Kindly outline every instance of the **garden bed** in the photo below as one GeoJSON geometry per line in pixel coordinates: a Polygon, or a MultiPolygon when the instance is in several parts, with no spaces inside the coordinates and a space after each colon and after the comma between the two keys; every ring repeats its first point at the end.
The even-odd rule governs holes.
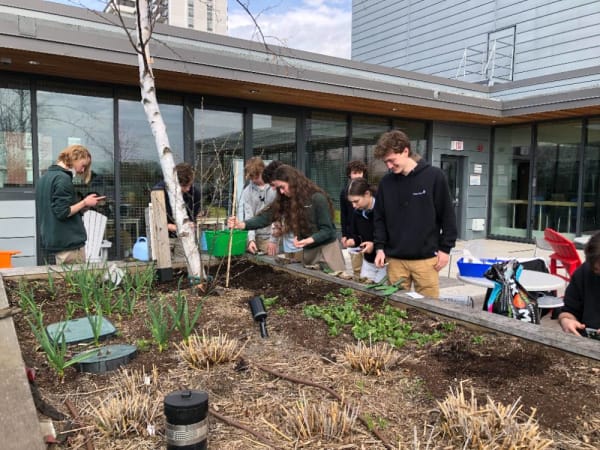
{"type": "MultiPolygon", "coordinates": [[[[62,380],[49,365],[22,313],[14,318],[26,366],[36,368],[36,385],[43,401],[68,417],[72,417],[64,402],[68,399],[82,418],[78,425],[66,420],[54,421],[59,430],[82,427],[61,445],[80,449],[87,436],[98,449],[164,448],[163,397],[174,390],[196,389],[208,392],[211,411],[208,446],[219,449],[284,448],[424,448],[429,440],[431,448],[454,448],[461,439],[457,430],[443,432],[444,406],[451,390],[459,402],[462,392],[473,419],[481,413],[471,400],[471,391],[481,408],[488,399],[506,406],[521,405],[519,418],[523,423],[532,413],[539,424],[539,448],[597,448],[600,443],[600,367],[599,363],[516,338],[467,328],[408,308],[404,319],[393,316],[385,299],[342,288],[336,283],[299,276],[240,259],[233,262],[229,289],[220,287],[207,296],[187,287],[183,272],[180,296],[186,296],[191,316],[199,304],[203,305],[196,329],[201,337],[225,340],[236,347],[231,362],[191,368],[178,349],[183,334],[175,329],[160,353],[151,329],[145,295],[136,302],[132,316],[124,311],[105,314],[119,330],[109,343],[138,344],[138,355],[123,370],[100,374],[79,373],[72,367],[66,368],[62,380]],[[388,366],[368,375],[351,367],[347,350],[357,342],[349,325],[321,319],[331,313],[334,304],[338,313],[350,322],[356,313],[371,319],[377,312],[388,318],[377,323],[380,329],[394,322],[405,324],[407,335],[395,335],[396,349],[392,350],[388,366]],[[128,423],[128,433],[101,426],[95,408],[104,412],[110,398],[121,393],[120,404],[124,401],[123,387],[135,384],[154,406],[152,423],[128,423]],[[307,418],[312,407],[318,416],[342,416],[343,405],[351,405],[346,423],[340,423],[329,435],[301,428],[297,423],[299,417],[307,418]],[[247,300],[261,294],[266,299],[268,338],[261,338],[258,325],[251,316],[247,300]],[[254,435],[223,420],[229,419],[259,433],[254,435]],[[344,402],[334,402],[336,392],[344,402]]],[[[42,307],[46,324],[64,319],[67,302],[79,303],[81,297],[56,277],[54,288],[39,280],[32,285],[36,303],[42,307]]],[[[160,298],[174,307],[177,302],[178,281],[155,285],[150,292],[154,303],[160,298]]],[[[12,280],[6,282],[10,304],[18,305],[18,292],[25,287],[12,280]]],[[[366,333],[365,328],[354,326],[354,334],[366,333]]],[[[225,284],[221,273],[216,279],[216,286],[225,284]]]]}

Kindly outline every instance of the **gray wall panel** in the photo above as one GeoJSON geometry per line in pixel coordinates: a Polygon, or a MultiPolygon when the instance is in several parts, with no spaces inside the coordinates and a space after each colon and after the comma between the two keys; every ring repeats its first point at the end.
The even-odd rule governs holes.
{"type": "MultiPolygon", "coordinates": [[[[472,47],[481,53],[472,52],[472,72],[481,68],[473,62],[488,51],[488,34],[507,27],[515,26],[514,80],[518,80],[576,69],[600,65],[600,0],[563,1],[527,0],[493,0],[477,2],[462,0],[423,0],[419,1],[403,0],[365,0],[353,2],[352,58],[361,61],[451,78],[456,76],[465,48],[472,47]]],[[[465,81],[478,81],[475,74],[465,81]]]]}

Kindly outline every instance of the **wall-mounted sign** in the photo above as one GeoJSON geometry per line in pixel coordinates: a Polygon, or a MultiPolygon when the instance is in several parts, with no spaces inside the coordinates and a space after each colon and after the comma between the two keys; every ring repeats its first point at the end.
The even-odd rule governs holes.
{"type": "Polygon", "coordinates": [[[478,174],[482,174],[482,164],[474,164],[473,169],[473,173],[478,174]]]}
{"type": "Polygon", "coordinates": [[[464,149],[464,141],[451,141],[450,148],[451,150],[458,151],[463,151],[464,149]]]}
{"type": "Polygon", "coordinates": [[[479,175],[470,175],[469,181],[469,185],[473,186],[477,186],[481,185],[481,176],[479,175]]]}

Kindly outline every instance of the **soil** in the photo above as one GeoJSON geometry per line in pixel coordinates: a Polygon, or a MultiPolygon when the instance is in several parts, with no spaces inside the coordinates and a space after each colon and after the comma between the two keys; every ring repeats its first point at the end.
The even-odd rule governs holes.
{"type": "MultiPolygon", "coordinates": [[[[203,303],[197,332],[214,336],[220,333],[239,342],[241,352],[237,360],[201,369],[192,369],[180,359],[174,345],[181,339],[175,332],[166,351],[159,353],[154,346],[139,353],[125,368],[129,373],[155,370],[160,381],[154,393],[158,410],[155,436],[147,436],[145,424],[125,439],[106,436],[94,426],[92,408],[117,390],[125,374],[120,370],[99,374],[84,373],[68,368],[62,381],[48,365],[21,313],[14,317],[25,364],[36,371],[35,385],[44,402],[71,417],[64,400],[69,400],[80,414],[80,423],[73,425],[70,420],[54,421],[58,430],[80,425],[81,430],[58,436],[69,437],[58,448],[82,448],[86,435],[93,440],[96,449],[164,448],[162,401],[167,393],[183,389],[196,389],[208,392],[210,408],[216,413],[209,421],[209,447],[215,449],[237,449],[270,448],[248,432],[216,418],[217,414],[228,417],[259,433],[274,448],[355,449],[363,448],[378,449],[387,447],[367,426],[357,421],[346,435],[333,441],[320,437],[299,439],[293,433],[286,418],[300,397],[322,402],[334,400],[325,390],[298,383],[304,381],[331,389],[350,401],[387,443],[388,448],[421,448],[439,417],[438,404],[462,385],[469,396],[472,389],[480,404],[484,405],[487,398],[508,406],[519,400],[524,416],[534,412],[543,436],[554,441],[550,448],[598,448],[600,444],[600,363],[512,337],[462,326],[449,327],[442,320],[409,307],[407,320],[415,330],[429,334],[436,330],[445,333],[441,341],[420,345],[414,340],[395,350],[396,364],[377,375],[365,375],[350,368],[343,356],[346,345],[356,342],[348,330],[335,337],[330,335],[325,322],[304,316],[303,308],[309,304],[323,304],[325,293],[339,293],[339,284],[291,274],[276,267],[257,265],[242,258],[232,263],[229,288],[219,287],[207,296],[186,288],[188,299],[192,304],[203,303]],[[247,300],[258,295],[278,297],[267,318],[268,338],[261,338],[258,325],[251,316],[247,300]],[[291,376],[295,381],[275,376],[270,371],[291,376]]],[[[133,343],[152,339],[141,305],[133,317],[108,316],[119,332],[108,343],[133,343]]],[[[43,306],[45,324],[64,320],[67,294],[49,300],[43,283],[37,283],[36,302],[43,306]]],[[[175,281],[155,285],[155,295],[172,296],[183,273],[176,273],[175,281]]],[[[380,297],[357,293],[360,302],[381,312],[386,301],[380,297]]],[[[10,304],[17,305],[17,282],[6,281],[10,304]]],[[[439,435],[428,448],[453,448],[452,444],[439,435]]],[[[216,278],[216,285],[225,285],[223,270],[216,278]]]]}

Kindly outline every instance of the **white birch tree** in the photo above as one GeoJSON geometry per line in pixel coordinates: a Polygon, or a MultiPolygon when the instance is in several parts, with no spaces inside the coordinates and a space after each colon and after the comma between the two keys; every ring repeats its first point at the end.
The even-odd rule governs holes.
{"type": "MultiPolygon", "coordinates": [[[[178,236],[182,243],[186,260],[189,278],[192,282],[199,283],[205,280],[205,276],[196,239],[195,224],[188,216],[185,206],[181,189],[175,168],[175,164],[164,121],[162,117],[156,95],[156,90],[152,68],[152,59],[149,48],[150,41],[152,34],[153,17],[147,0],[136,0],[136,31],[137,39],[134,45],[138,55],[139,75],[139,80],[141,92],[141,101],[153,135],[158,153],[167,192],[172,209],[178,236]]],[[[118,11],[117,4],[114,8],[118,11]]]]}

